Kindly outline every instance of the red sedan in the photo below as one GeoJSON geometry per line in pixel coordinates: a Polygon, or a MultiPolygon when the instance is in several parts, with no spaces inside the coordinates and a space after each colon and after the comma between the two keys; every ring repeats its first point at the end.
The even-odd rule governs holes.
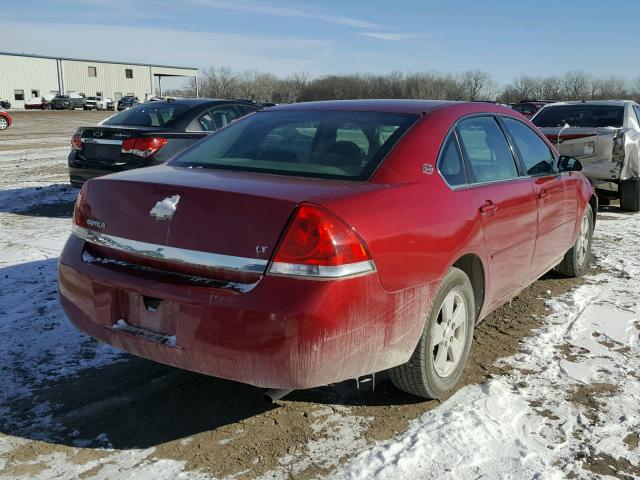
{"type": "Polygon", "coordinates": [[[9,113],[3,110],[0,110],[0,130],[4,130],[8,128],[12,123],[12,118],[9,114],[9,113]]]}
{"type": "Polygon", "coordinates": [[[467,360],[475,324],[552,268],[574,277],[587,270],[598,200],[575,159],[558,155],[542,134],[517,112],[492,104],[415,101],[320,102],[273,107],[238,120],[184,151],[165,165],[115,174],[90,181],[80,191],[74,215],[73,231],[60,258],[59,281],[62,305],[73,323],[90,336],[131,353],[174,366],[268,388],[291,389],[314,387],[389,369],[392,381],[401,389],[419,396],[440,398],[457,384],[467,360]]]}

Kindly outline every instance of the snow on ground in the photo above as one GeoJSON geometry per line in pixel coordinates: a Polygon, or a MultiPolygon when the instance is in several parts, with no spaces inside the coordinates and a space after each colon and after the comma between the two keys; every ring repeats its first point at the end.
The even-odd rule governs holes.
{"type": "Polygon", "coordinates": [[[592,276],[592,282],[549,302],[552,312],[544,326],[523,344],[520,353],[503,361],[517,369],[514,374],[495,378],[483,385],[465,387],[441,406],[413,422],[406,432],[363,453],[343,467],[332,477],[365,479],[466,478],[500,479],[509,478],[567,478],[571,473],[583,477],[587,474],[581,464],[593,457],[624,459],[637,468],[640,464],[640,451],[625,444],[624,439],[640,434],[640,259],[638,243],[640,239],[640,215],[606,213],[606,219],[598,223],[593,247],[600,264],[615,272],[592,276]]]}
{"type": "MultiPolygon", "coordinates": [[[[621,459],[634,468],[640,465],[640,450],[624,440],[640,433],[640,347],[638,337],[640,330],[640,247],[640,216],[611,212],[607,212],[597,225],[594,247],[600,265],[608,269],[572,292],[549,302],[552,311],[541,329],[525,341],[519,354],[502,361],[515,369],[512,374],[496,377],[483,385],[465,387],[439,407],[414,420],[408,429],[391,440],[367,448],[362,436],[368,420],[348,415],[349,409],[342,406],[342,420],[332,413],[340,405],[319,413],[316,427],[330,432],[325,440],[307,445],[309,454],[327,468],[337,468],[328,478],[378,478],[382,479],[425,478],[565,478],[572,473],[583,478],[591,475],[583,468],[601,458],[605,464],[621,459]],[[361,453],[339,467],[339,459],[347,453],[361,453]]],[[[70,216],[37,216],[29,208],[72,202],[77,192],[66,185],[66,147],[0,153],[0,395],[0,423],[26,421],[33,430],[49,422],[54,405],[41,404],[36,415],[22,420],[7,415],[10,400],[29,396],[48,380],[72,376],[82,368],[98,367],[121,359],[121,354],[80,334],[69,323],[58,304],[56,282],[56,260],[70,230],[70,216]]],[[[23,467],[46,464],[48,468],[33,470],[29,478],[132,478],[141,479],[206,478],[196,472],[186,471],[184,461],[153,458],[154,448],[114,450],[105,436],[103,448],[91,449],[96,458],[79,460],[84,449],[71,447],[71,453],[50,452],[24,462],[23,467]]],[[[266,474],[265,478],[284,478],[309,466],[305,458],[280,458],[281,468],[266,474]]],[[[0,435],[0,475],[9,455],[33,440],[0,435]]]]}

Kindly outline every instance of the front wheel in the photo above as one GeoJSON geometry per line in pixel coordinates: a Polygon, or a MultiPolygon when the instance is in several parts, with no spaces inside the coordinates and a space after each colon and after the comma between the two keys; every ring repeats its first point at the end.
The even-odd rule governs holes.
{"type": "Polygon", "coordinates": [[[555,271],[560,274],[567,277],[582,277],[587,271],[591,262],[591,248],[594,225],[593,210],[588,203],[581,220],[580,229],[578,236],[573,246],[565,255],[561,263],[555,267],[555,271]]]}
{"type": "Polygon", "coordinates": [[[390,378],[396,387],[406,392],[420,397],[441,399],[456,386],[467,362],[472,341],[475,318],[475,306],[473,290],[468,277],[462,270],[452,267],[445,276],[436,295],[417,346],[409,361],[402,365],[395,367],[389,371],[390,378]]]}
{"type": "Polygon", "coordinates": [[[4,130],[8,128],[9,124],[8,125],[8,120],[4,117],[0,116],[0,130],[4,130]]]}

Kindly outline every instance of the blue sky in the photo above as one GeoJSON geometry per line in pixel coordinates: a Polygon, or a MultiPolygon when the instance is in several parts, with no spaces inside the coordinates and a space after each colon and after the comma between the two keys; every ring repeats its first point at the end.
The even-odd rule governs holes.
{"type": "Polygon", "coordinates": [[[253,69],[283,75],[304,70],[313,76],[330,73],[408,71],[458,72],[478,68],[489,72],[500,85],[521,74],[538,75],[561,74],[569,70],[580,69],[599,76],[618,75],[635,80],[640,74],[640,64],[637,60],[640,43],[640,2],[627,2],[619,9],[591,0],[576,1],[440,0],[329,0],[323,1],[249,0],[3,0],[0,18],[3,51],[193,66],[201,68],[224,65],[237,70],[253,69]]]}

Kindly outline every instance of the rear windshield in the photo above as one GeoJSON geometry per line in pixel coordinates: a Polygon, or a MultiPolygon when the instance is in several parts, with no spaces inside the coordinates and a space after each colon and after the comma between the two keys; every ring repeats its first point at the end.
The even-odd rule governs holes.
{"type": "Polygon", "coordinates": [[[623,127],[624,106],[596,105],[562,105],[560,106],[551,106],[543,108],[532,120],[535,125],[539,127],[560,127],[566,124],[572,127],[623,127]]]}
{"type": "Polygon", "coordinates": [[[187,106],[182,105],[153,102],[154,103],[139,105],[123,111],[104,121],[102,125],[126,125],[137,126],[160,127],[172,127],[179,118],[188,110],[187,106]]]}
{"type": "Polygon", "coordinates": [[[318,111],[263,111],[233,123],[182,153],[170,164],[178,166],[259,172],[286,175],[349,180],[367,180],[405,131],[417,120],[418,116],[372,112],[318,111]]]}

